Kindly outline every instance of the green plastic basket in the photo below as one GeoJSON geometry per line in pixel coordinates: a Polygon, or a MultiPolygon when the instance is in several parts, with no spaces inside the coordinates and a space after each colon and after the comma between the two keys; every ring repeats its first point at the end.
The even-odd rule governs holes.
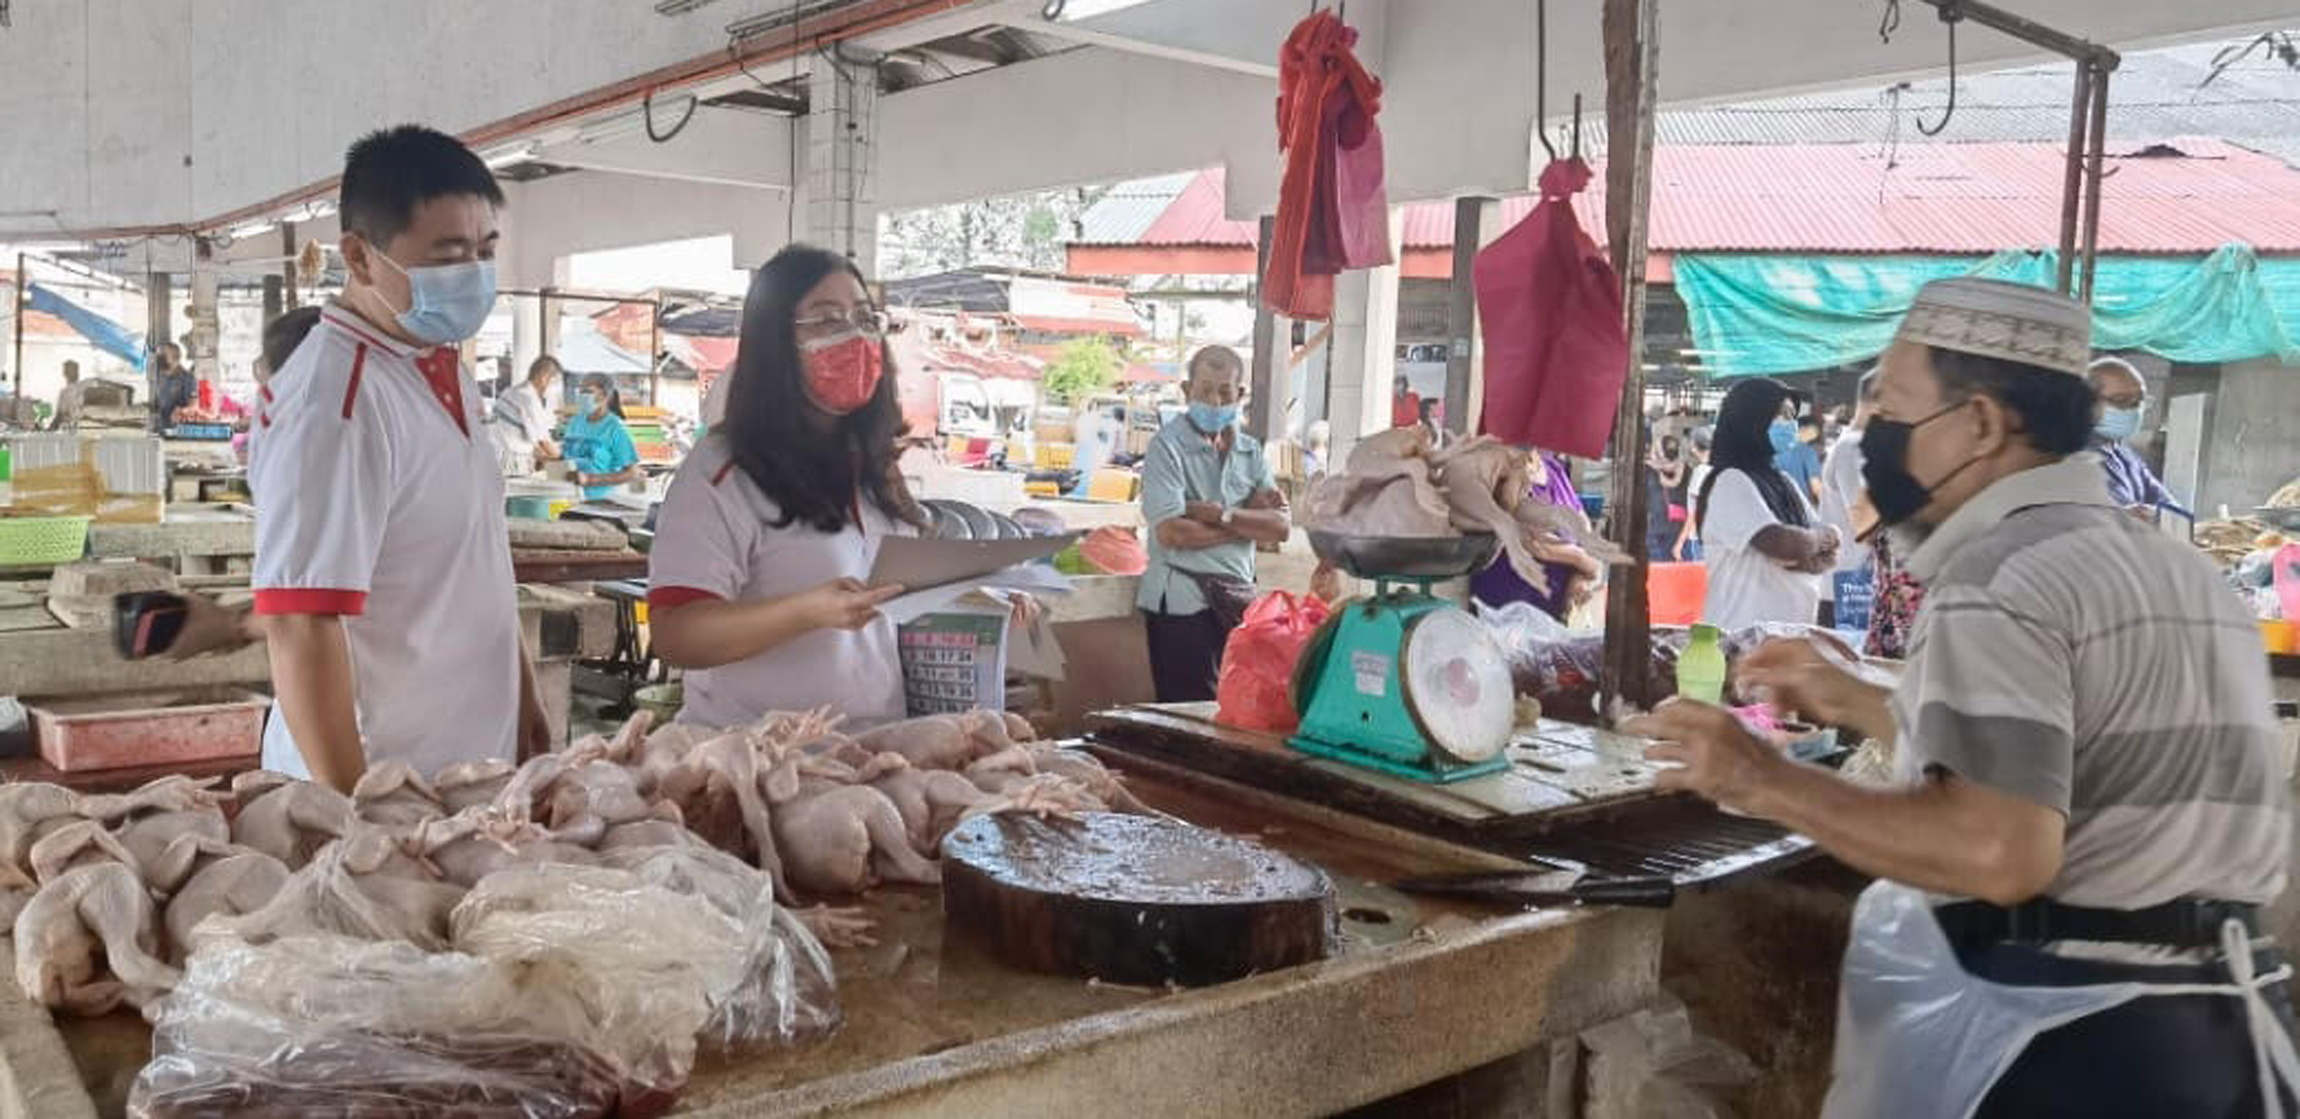
{"type": "Polygon", "coordinates": [[[48,517],[10,518],[0,517],[0,566],[15,566],[66,563],[77,560],[84,554],[88,528],[92,517],[48,517]]]}

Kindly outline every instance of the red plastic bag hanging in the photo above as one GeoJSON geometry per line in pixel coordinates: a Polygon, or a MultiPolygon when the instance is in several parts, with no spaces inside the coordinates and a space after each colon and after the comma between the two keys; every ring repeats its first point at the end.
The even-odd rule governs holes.
{"type": "Polygon", "coordinates": [[[1480,430],[1513,444],[1534,446],[1579,457],[1598,458],[1604,456],[1626,375],[1629,356],[1620,281],[1602,249],[1580,228],[1570,200],[1590,182],[1591,169],[1577,158],[1554,161],[1540,175],[1541,200],[1527,218],[1476,255],[1472,277],[1486,346],[1484,411],[1480,430]]]}
{"type": "Polygon", "coordinates": [[[1299,723],[1289,690],[1296,663],[1312,635],[1330,612],[1326,603],[1315,597],[1275,590],[1250,603],[1238,628],[1231,632],[1219,670],[1217,685],[1218,722],[1232,727],[1278,733],[1292,732],[1299,723]]]}
{"type": "MultiPolygon", "coordinates": [[[[1337,200],[1345,176],[1362,197],[1368,180],[1362,159],[1381,160],[1377,134],[1369,147],[1362,132],[1342,120],[1354,111],[1369,131],[1379,106],[1381,83],[1365,71],[1350,50],[1358,38],[1332,11],[1320,10],[1298,23],[1281,51],[1277,130],[1285,162],[1262,298],[1271,309],[1296,319],[1326,320],[1332,316],[1333,272],[1359,256],[1351,251],[1353,241],[1363,248],[1366,212],[1361,204],[1355,217],[1345,217],[1337,200]],[[1347,130],[1357,141],[1347,152],[1335,150],[1336,135],[1347,130]]],[[[1387,252],[1386,199],[1379,222],[1383,253],[1387,252]]]]}

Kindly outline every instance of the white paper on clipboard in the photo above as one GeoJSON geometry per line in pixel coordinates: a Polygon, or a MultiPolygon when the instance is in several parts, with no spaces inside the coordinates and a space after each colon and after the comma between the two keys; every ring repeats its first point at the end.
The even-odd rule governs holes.
{"type": "Polygon", "coordinates": [[[984,541],[894,536],[882,538],[867,583],[872,586],[902,585],[910,594],[979,579],[1001,569],[1056,555],[1081,537],[1077,532],[1060,535],[1009,540],[984,541]]]}

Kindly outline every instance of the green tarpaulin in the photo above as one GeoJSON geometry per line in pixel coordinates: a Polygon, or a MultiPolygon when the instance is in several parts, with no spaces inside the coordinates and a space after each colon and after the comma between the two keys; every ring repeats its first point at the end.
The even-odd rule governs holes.
{"type": "MultiPolygon", "coordinates": [[[[1814,256],[1682,254],[1674,258],[1675,289],[1686,306],[1702,365],[1714,376],[1726,377],[1812,370],[1868,360],[1883,350],[1920,285],[1932,279],[1966,273],[2051,287],[2057,276],[2057,252],[2012,251],[1985,257],[1814,256]]],[[[2248,245],[2230,244],[2200,258],[2102,257],[2095,280],[2094,346],[2101,350],[2145,350],[2182,363],[2218,363],[2270,356],[2300,363],[2300,260],[2258,260],[2248,245]]]]}

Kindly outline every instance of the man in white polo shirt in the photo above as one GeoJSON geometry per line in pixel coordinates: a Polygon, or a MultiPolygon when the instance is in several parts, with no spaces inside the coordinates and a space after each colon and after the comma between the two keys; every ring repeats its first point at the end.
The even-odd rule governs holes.
{"type": "Polygon", "coordinates": [[[271,378],[250,468],[258,504],[254,602],[268,638],[277,705],[265,742],[264,764],[348,791],[370,763],[399,759],[428,774],[452,763],[548,748],[548,734],[520,639],[497,453],[482,424],[481,397],[455,346],[475,333],[493,307],[497,216],[504,195],[480,159],[451,137],[419,126],[402,126],[366,136],[348,151],[339,205],[347,285],[306,340],[271,378]]]}

